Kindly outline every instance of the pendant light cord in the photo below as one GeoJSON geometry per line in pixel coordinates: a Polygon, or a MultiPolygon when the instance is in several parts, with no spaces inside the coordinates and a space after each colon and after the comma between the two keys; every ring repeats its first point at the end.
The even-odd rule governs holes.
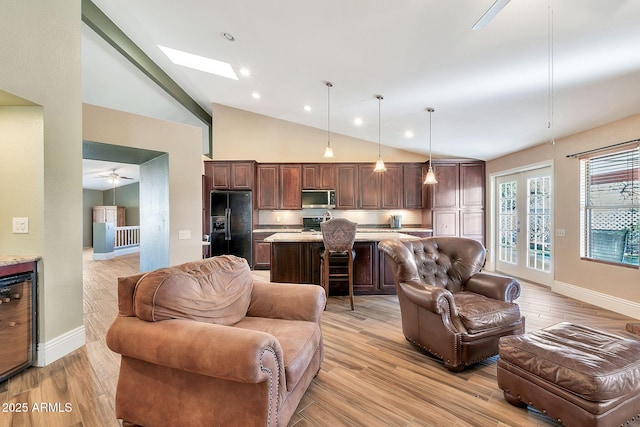
{"type": "Polygon", "coordinates": [[[378,148],[379,154],[378,158],[380,159],[381,157],[381,100],[384,98],[380,95],[376,96],[379,102],[378,122],[379,146],[378,148]]]}
{"type": "Polygon", "coordinates": [[[333,86],[331,82],[326,82],[327,90],[328,91],[327,100],[328,105],[327,112],[328,110],[327,117],[327,129],[328,147],[330,147],[330,88],[333,86]]]}
{"type": "Polygon", "coordinates": [[[553,0],[549,0],[549,7],[548,5],[549,13],[549,21],[548,25],[549,29],[548,40],[548,128],[551,134],[550,143],[555,146],[554,123],[554,42],[553,7],[553,0]]]}

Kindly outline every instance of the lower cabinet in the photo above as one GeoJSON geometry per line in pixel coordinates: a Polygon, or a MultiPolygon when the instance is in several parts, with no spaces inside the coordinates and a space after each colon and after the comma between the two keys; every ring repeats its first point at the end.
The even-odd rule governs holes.
{"type": "Polygon", "coordinates": [[[266,238],[274,233],[253,233],[253,268],[259,270],[266,270],[270,269],[271,263],[271,243],[267,242],[264,242],[264,238],[266,238]]]}

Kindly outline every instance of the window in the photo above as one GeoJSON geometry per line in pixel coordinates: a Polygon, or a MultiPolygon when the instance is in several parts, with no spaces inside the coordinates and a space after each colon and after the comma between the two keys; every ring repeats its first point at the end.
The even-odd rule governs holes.
{"type": "Polygon", "coordinates": [[[638,238],[640,199],[639,147],[598,154],[581,159],[581,256],[589,259],[638,266],[638,238]]]}

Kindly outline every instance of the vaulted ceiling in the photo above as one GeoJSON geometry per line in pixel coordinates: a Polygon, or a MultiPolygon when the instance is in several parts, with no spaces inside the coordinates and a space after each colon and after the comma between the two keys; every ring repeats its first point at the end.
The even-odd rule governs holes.
{"type": "MultiPolygon", "coordinates": [[[[512,0],[484,29],[470,29],[494,0],[323,0],[232,1],[210,0],[93,0],[96,5],[208,112],[217,103],[322,129],[327,128],[327,81],[331,81],[331,131],[375,142],[379,141],[377,93],[381,95],[381,144],[427,154],[429,137],[429,117],[424,108],[435,107],[432,117],[433,155],[489,159],[640,113],[640,24],[640,2],[632,0],[553,0],[512,0]],[[229,63],[238,76],[238,81],[173,64],[158,46],[164,46],[229,63]],[[244,66],[252,73],[247,78],[239,73],[244,66]],[[235,42],[223,37],[223,32],[234,36],[235,42]],[[362,125],[354,125],[355,118],[362,118],[362,125]],[[260,99],[252,98],[252,92],[260,92],[260,99]]],[[[202,125],[83,24],[83,84],[84,102],[181,122],[202,125]]]]}

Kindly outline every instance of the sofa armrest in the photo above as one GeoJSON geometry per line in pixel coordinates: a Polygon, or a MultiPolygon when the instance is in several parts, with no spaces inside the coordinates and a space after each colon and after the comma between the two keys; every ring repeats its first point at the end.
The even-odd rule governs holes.
{"type": "Polygon", "coordinates": [[[487,297],[508,302],[512,302],[520,296],[521,288],[520,283],[515,279],[511,277],[490,273],[481,272],[474,275],[465,283],[464,287],[466,291],[482,294],[487,297]]]}
{"type": "Polygon", "coordinates": [[[118,316],[107,332],[106,340],[108,347],[113,351],[127,357],[143,360],[147,362],[217,378],[244,383],[257,383],[268,381],[272,375],[278,375],[273,380],[286,387],[282,349],[276,338],[269,333],[189,320],[177,319],[149,322],[133,317],[124,317],[118,316]]]}
{"type": "Polygon", "coordinates": [[[288,284],[254,281],[250,304],[246,316],[311,321],[318,323],[326,304],[326,296],[323,287],[311,284],[288,284]]]}

